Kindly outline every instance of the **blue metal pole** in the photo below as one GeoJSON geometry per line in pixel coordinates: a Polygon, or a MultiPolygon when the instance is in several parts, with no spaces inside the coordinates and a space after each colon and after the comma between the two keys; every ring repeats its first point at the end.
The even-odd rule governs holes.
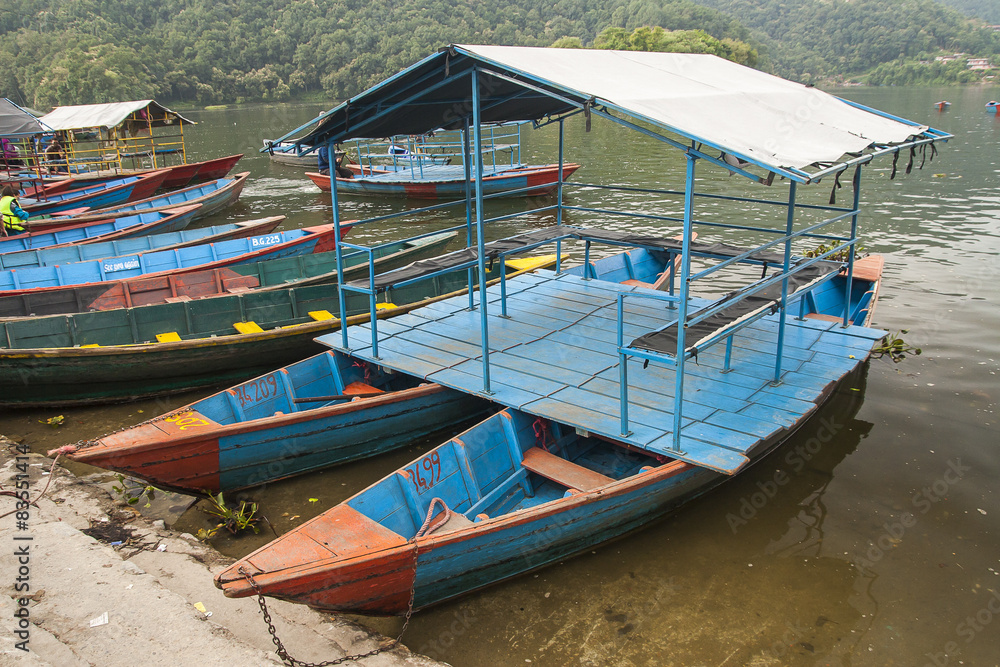
{"type": "MultiPolygon", "coordinates": [[[[843,327],[851,325],[850,316],[854,262],[854,257],[856,248],[856,244],[848,249],[849,254],[845,292],[845,305],[843,327]]],[[[861,167],[860,164],[856,169],[852,184],[854,189],[853,207],[857,213],[860,203],[860,189],[861,167]]],[[[857,236],[858,214],[856,213],[851,218],[851,240],[855,240],[857,236]]]]}
{"type": "MultiPolygon", "coordinates": [[[[343,286],[344,282],[343,278],[344,270],[342,244],[342,237],[340,229],[339,205],[337,191],[336,174],[336,159],[333,142],[327,142],[327,147],[329,166],[329,175],[331,187],[331,196],[332,210],[335,233],[335,246],[338,281],[338,293],[339,311],[342,339],[342,346],[345,350],[349,349],[347,326],[346,298],[343,286]]],[[[372,326],[374,331],[375,323],[373,319],[372,326]]]]}
{"type": "MultiPolygon", "coordinates": [[[[469,137],[470,125],[468,117],[466,117],[465,124],[463,131],[463,143],[464,153],[463,157],[465,177],[466,216],[467,238],[467,247],[471,247],[473,242],[472,225],[472,199],[471,190],[472,186],[471,165],[471,153],[469,137]]],[[[474,273],[471,267],[467,270],[468,284],[468,288],[469,310],[475,310],[474,277],[474,273]]]]}
{"type": "MultiPolygon", "coordinates": [[[[557,216],[557,226],[562,224],[563,203],[564,147],[564,120],[560,119],[559,124],[559,144],[557,197],[558,201],[557,216]]],[[[559,274],[561,267],[561,239],[556,244],[557,254],[555,271],[559,274]]],[[[586,275],[586,268],[584,272],[586,275]]]]}
{"type": "MultiPolygon", "coordinates": [[[[482,159],[476,159],[476,168],[475,195],[476,199],[476,223],[478,258],[482,349],[484,394],[491,394],[490,383],[488,323],[486,284],[484,222],[485,217],[484,213],[482,188],[483,170],[482,159]]],[[[475,143],[475,155],[481,155],[482,147],[481,110],[478,69],[474,69],[472,77],[473,119],[475,143]]]]}
{"type": "Polygon", "coordinates": [[[728,373],[732,371],[731,364],[731,359],[733,343],[733,337],[731,334],[727,339],[726,345],[725,358],[724,369],[720,372],[724,373],[728,373]]]}
{"type": "Polygon", "coordinates": [[[617,346],[619,353],[620,379],[620,416],[621,424],[620,433],[622,437],[627,437],[631,435],[631,431],[628,428],[628,381],[627,366],[628,358],[623,349],[623,305],[624,295],[619,293],[617,299],[617,346]]]}
{"type": "Polygon", "coordinates": [[[585,258],[583,268],[583,280],[588,280],[591,278],[590,253],[591,246],[591,242],[589,239],[585,241],[585,258]]]}
{"type": "MultiPolygon", "coordinates": [[[[782,279],[782,284],[777,342],[775,369],[773,385],[781,384],[781,369],[783,358],[783,351],[785,327],[787,315],[788,275],[782,279]]],[[[790,185],[786,221],[786,236],[790,236],[793,232],[797,186],[796,181],[790,181],[790,185]]],[[[783,266],[783,273],[787,274],[790,267],[791,250],[792,238],[786,238],[784,251],[783,266]]]]}
{"type": "Polygon", "coordinates": [[[691,249],[691,237],[693,225],[693,214],[696,156],[689,152],[685,154],[687,158],[685,191],[683,235],[681,261],[680,290],[678,306],[678,324],[677,347],[675,359],[675,395],[672,452],[682,453],[680,445],[682,418],[683,391],[685,364],[686,336],[686,324],[688,308],[691,249]]]}

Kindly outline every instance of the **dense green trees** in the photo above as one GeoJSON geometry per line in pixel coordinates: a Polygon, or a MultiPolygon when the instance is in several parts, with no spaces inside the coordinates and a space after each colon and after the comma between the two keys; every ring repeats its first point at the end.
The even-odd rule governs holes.
{"type": "Polygon", "coordinates": [[[1000,36],[982,23],[971,20],[933,0],[734,0],[695,0],[701,4],[731,15],[751,29],[756,37],[767,44],[776,73],[802,81],[826,77],[856,75],[868,72],[882,63],[912,61],[922,52],[963,52],[985,57],[1000,52],[1000,36]]]}
{"type": "Polygon", "coordinates": [[[597,37],[594,43],[595,48],[602,49],[713,54],[751,67],[757,64],[758,54],[755,48],[745,42],[729,38],[717,39],[702,30],[684,30],[668,31],[658,26],[654,27],[644,26],[636,29],[630,33],[623,28],[613,27],[606,28],[597,37]]]}
{"type": "MultiPolygon", "coordinates": [[[[5,0],[0,16],[0,94],[34,107],[155,97],[170,102],[213,103],[319,97],[330,101],[344,99],[451,42],[542,46],[619,48],[713,53],[800,80],[837,75],[861,75],[884,63],[912,61],[920,54],[944,49],[985,56],[1000,53],[1000,35],[931,0],[699,0],[576,0],[398,0],[392,3],[350,0],[5,0]]],[[[895,64],[872,71],[872,82],[892,83],[902,76],[895,64]]],[[[946,68],[927,77],[969,76],[946,68]]],[[[987,0],[945,0],[972,6],[987,0]]]]}
{"type": "Polygon", "coordinates": [[[646,25],[676,30],[702,29],[715,40],[745,40],[749,32],[733,19],[687,0],[489,0],[369,2],[358,0],[115,0],[5,0],[11,11],[0,12],[0,93],[37,107],[154,96],[167,101],[183,100],[203,104],[249,100],[281,100],[304,95],[338,99],[357,92],[447,44],[455,42],[546,46],[565,36],[581,45],[591,43],[598,32],[609,25],[631,30],[646,25]]]}

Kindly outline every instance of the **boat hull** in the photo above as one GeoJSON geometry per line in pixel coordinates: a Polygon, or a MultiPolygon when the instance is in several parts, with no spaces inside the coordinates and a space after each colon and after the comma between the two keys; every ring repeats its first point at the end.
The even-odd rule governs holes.
{"type": "MultiPolygon", "coordinates": [[[[176,411],[166,419],[104,438],[97,445],[81,449],[71,457],[78,461],[139,477],[160,488],[168,488],[186,493],[232,491],[391,451],[429,434],[458,424],[485,411],[488,403],[459,392],[430,384],[351,402],[222,426],[191,410],[176,411]]],[[[260,377],[257,386],[277,386],[277,372],[260,377]]]]}
{"type": "MultiPolygon", "coordinates": [[[[465,179],[430,180],[386,180],[359,175],[352,179],[337,178],[338,193],[371,196],[393,196],[417,199],[457,199],[465,197],[465,179]]],[[[550,194],[558,187],[558,164],[516,169],[483,178],[483,195],[492,195],[515,189],[532,188],[526,191],[516,193],[509,196],[538,196],[550,194]]],[[[323,191],[330,191],[330,176],[308,171],[306,175],[323,191]]],[[[569,178],[580,166],[576,164],[564,164],[563,179],[569,178]]],[[[353,165],[354,170],[361,170],[361,166],[353,165]]]]}
{"type": "Polygon", "coordinates": [[[243,156],[243,154],[238,154],[201,162],[184,164],[171,167],[169,173],[161,187],[166,188],[182,188],[188,185],[217,179],[225,177],[243,156]]]}
{"type": "Polygon", "coordinates": [[[107,208],[95,213],[87,213],[59,218],[36,221],[32,219],[32,229],[52,231],[84,223],[126,216],[141,212],[161,211],[186,205],[200,204],[201,208],[197,210],[193,220],[197,220],[213,214],[229,206],[237,201],[250,172],[243,172],[233,177],[233,181],[214,189],[208,189],[205,185],[186,188],[166,194],[107,208]]]}
{"type": "Polygon", "coordinates": [[[96,192],[82,192],[76,196],[71,196],[58,201],[40,202],[23,207],[33,216],[57,213],[81,207],[96,209],[124,203],[150,196],[161,186],[166,175],[161,171],[141,177],[136,180],[111,187],[104,188],[96,192]]]}

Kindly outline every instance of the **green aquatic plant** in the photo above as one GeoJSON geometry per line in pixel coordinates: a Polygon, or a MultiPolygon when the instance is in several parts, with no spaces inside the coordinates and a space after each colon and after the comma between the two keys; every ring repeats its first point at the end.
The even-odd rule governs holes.
{"type": "Polygon", "coordinates": [[[206,494],[209,506],[201,509],[205,512],[222,520],[213,528],[208,530],[199,529],[197,537],[203,541],[213,538],[220,529],[224,528],[234,535],[251,528],[255,534],[260,532],[257,523],[261,520],[256,515],[258,507],[256,503],[248,503],[242,500],[238,508],[234,509],[227,506],[222,491],[217,496],[210,493],[206,494]]]}
{"type": "Polygon", "coordinates": [[[149,508],[155,497],[156,488],[150,485],[144,485],[138,484],[133,480],[129,483],[130,478],[126,478],[123,474],[117,472],[116,476],[118,484],[112,484],[112,489],[119,497],[123,501],[131,506],[137,505],[141,500],[145,499],[144,507],[149,508]]]}
{"type": "Polygon", "coordinates": [[[909,330],[902,330],[897,334],[888,334],[873,350],[873,354],[880,358],[887,355],[892,359],[892,361],[897,363],[903,360],[907,354],[920,355],[922,350],[905,342],[900,335],[907,334],[909,330]]]}

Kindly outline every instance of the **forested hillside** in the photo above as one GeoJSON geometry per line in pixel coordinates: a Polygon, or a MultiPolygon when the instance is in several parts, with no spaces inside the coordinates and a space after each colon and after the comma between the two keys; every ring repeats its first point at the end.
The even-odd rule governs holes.
{"type": "Polygon", "coordinates": [[[605,27],[615,26],[631,30],[645,25],[675,30],[699,29],[718,40],[747,40],[749,31],[731,18],[686,0],[401,0],[392,3],[348,0],[5,0],[0,22],[0,94],[35,107],[153,97],[167,101],[190,101],[202,104],[248,100],[282,100],[316,93],[335,100],[354,94],[449,43],[471,43],[548,46],[563,37],[576,38],[589,45],[605,27]]]}
{"type": "Polygon", "coordinates": [[[970,17],[974,17],[982,19],[991,24],[996,25],[1000,24],[1000,3],[995,0],[937,0],[943,4],[958,10],[970,17]]]}
{"type": "MultiPolygon", "coordinates": [[[[799,80],[839,75],[846,76],[862,74],[883,63],[930,58],[943,51],[960,52],[986,57],[1000,53],[1000,34],[933,0],[735,0],[696,0],[701,4],[733,16],[767,41],[776,73],[799,80]]],[[[981,0],[995,4],[997,0],[981,0]]]]}
{"type": "MultiPolygon", "coordinates": [[[[872,83],[950,82],[976,79],[959,65],[928,67],[918,64],[947,50],[986,57],[1000,53],[1000,34],[933,0],[695,0],[606,0],[397,0],[391,3],[353,0],[4,0],[0,13],[0,95],[43,110],[52,106],[153,97],[168,102],[214,103],[318,97],[336,101],[356,93],[448,43],[469,43],[694,51],[712,53],[805,82],[836,76],[858,77],[873,71],[872,83]]],[[[958,5],[995,5],[997,0],[940,0],[958,5]]]]}

